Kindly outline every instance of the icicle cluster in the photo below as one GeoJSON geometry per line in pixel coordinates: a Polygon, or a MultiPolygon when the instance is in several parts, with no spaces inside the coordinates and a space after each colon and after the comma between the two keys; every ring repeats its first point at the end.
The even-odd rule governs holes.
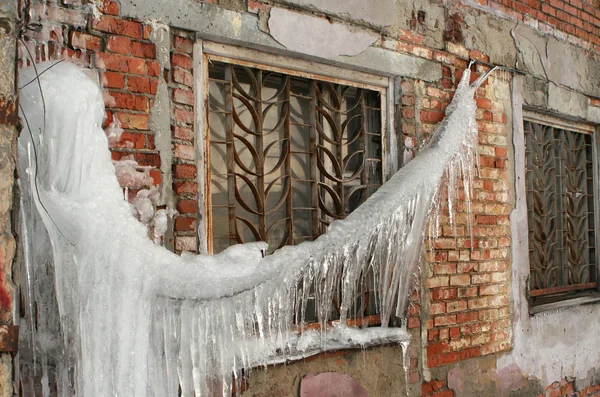
{"type": "MultiPolygon", "coordinates": [[[[215,256],[178,256],[149,241],[146,228],[135,220],[118,184],[108,148],[107,137],[101,127],[104,108],[101,90],[77,67],[64,61],[44,73],[37,84],[28,84],[21,92],[22,116],[29,124],[20,141],[22,168],[28,177],[29,186],[23,186],[25,229],[28,234],[26,248],[52,246],[52,255],[28,255],[27,276],[29,313],[33,313],[32,302],[54,298],[49,290],[47,296],[32,296],[33,291],[43,291],[37,283],[54,276],[60,324],[59,334],[48,304],[50,335],[60,335],[51,348],[32,351],[54,352],[60,395],[101,396],[177,396],[179,386],[184,396],[232,395],[232,376],[239,381],[242,370],[276,360],[296,358],[332,347],[368,345],[374,341],[392,341],[407,344],[406,330],[386,327],[393,318],[403,318],[421,255],[426,224],[433,207],[443,173],[449,175],[449,199],[456,199],[455,170],[461,170],[466,192],[472,185],[472,170],[477,142],[474,93],[482,78],[470,87],[467,69],[433,141],[345,220],[334,222],[328,232],[314,241],[281,249],[262,259],[265,243],[252,243],[234,246],[215,256]],[[356,298],[370,273],[383,328],[359,329],[345,326],[346,319],[361,315],[356,298]],[[321,330],[301,333],[307,305],[313,296],[321,330]],[[340,321],[331,327],[331,302],[336,291],[341,291],[340,321]]],[[[32,69],[22,70],[21,85],[35,78],[32,69]]],[[[31,344],[43,343],[38,331],[31,344]]]]}

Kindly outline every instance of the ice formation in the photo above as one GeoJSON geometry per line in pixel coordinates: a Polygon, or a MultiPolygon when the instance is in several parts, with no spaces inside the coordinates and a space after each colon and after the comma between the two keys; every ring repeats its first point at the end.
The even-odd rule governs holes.
{"type": "MultiPolygon", "coordinates": [[[[468,200],[477,143],[474,91],[486,75],[469,87],[469,70],[464,73],[453,100],[431,143],[346,219],[333,223],[329,231],[315,241],[283,248],[264,258],[265,243],[238,244],[215,256],[178,256],[151,242],[146,227],[135,220],[118,184],[105,133],[101,128],[104,106],[101,90],[79,67],[62,61],[39,77],[39,84],[28,84],[20,91],[21,114],[27,125],[20,138],[22,178],[27,287],[25,294],[31,324],[35,323],[33,304],[47,318],[40,321],[29,341],[38,356],[29,371],[46,371],[48,361],[55,365],[60,396],[176,396],[180,387],[183,396],[231,396],[233,379],[238,382],[244,369],[269,362],[304,356],[329,347],[370,345],[375,340],[407,343],[406,330],[387,327],[393,317],[403,318],[422,251],[425,226],[432,211],[437,215],[440,201],[436,199],[443,176],[448,174],[450,209],[457,196],[456,176],[462,175],[468,200]],[[369,271],[374,275],[375,298],[383,327],[361,329],[346,326],[346,318],[355,317],[359,310],[355,297],[362,289],[369,271]],[[321,330],[301,333],[310,292],[304,286],[315,285],[314,297],[321,330]],[[332,297],[340,289],[341,293],[340,321],[334,327],[329,320],[332,297]],[[52,313],[59,311],[60,325],[52,313]],[[47,284],[53,278],[55,289],[47,284]]],[[[36,77],[33,69],[24,69],[19,76],[23,85],[36,77]]]]}

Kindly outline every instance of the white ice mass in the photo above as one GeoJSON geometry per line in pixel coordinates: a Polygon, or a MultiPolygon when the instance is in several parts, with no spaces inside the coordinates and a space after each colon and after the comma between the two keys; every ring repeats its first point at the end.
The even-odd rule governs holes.
{"type": "MultiPolygon", "coordinates": [[[[59,396],[177,396],[180,386],[183,396],[231,396],[232,378],[239,381],[243,369],[343,346],[365,346],[376,341],[407,342],[406,330],[387,327],[392,318],[403,318],[422,251],[426,225],[431,214],[434,235],[440,206],[439,194],[441,179],[447,174],[450,210],[457,196],[456,178],[462,175],[468,208],[477,144],[474,93],[486,75],[469,87],[470,70],[465,71],[452,101],[430,144],[347,218],[333,223],[329,231],[315,241],[283,248],[262,259],[265,243],[238,244],[215,256],[179,256],[150,241],[147,228],[134,217],[118,183],[102,125],[104,105],[101,89],[79,67],[67,62],[37,65],[37,70],[47,70],[37,80],[33,68],[21,70],[20,113],[26,127],[20,137],[21,183],[25,265],[25,308],[29,318],[26,334],[33,364],[22,373],[26,393],[38,388],[48,396],[48,363],[55,365],[59,396]],[[355,298],[370,271],[374,276],[375,301],[381,316],[381,328],[359,328],[345,326],[347,318],[355,317],[359,310],[355,298]],[[321,330],[301,333],[310,292],[305,286],[315,285],[314,297],[321,330]],[[341,290],[341,320],[332,327],[329,316],[333,294],[341,290]],[[31,385],[32,373],[43,374],[44,386],[31,385]]],[[[151,209],[143,201],[137,211],[149,222],[151,209]]]]}

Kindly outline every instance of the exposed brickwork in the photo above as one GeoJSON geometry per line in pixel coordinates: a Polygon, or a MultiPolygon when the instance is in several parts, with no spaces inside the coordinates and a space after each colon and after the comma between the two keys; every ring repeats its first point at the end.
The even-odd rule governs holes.
{"type": "Polygon", "coordinates": [[[194,142],[194,117],[193,66],[193,34],[186,32],[174,30],[171,36],[171,79],[169,85],[169,89],[172,106],[171,122],[173,146],[173,173],[174,187],[177,198],[177,209],[179,213],[175,220],[175,249],[197,251],[196,237],[197,217],[197,192],[198,186],[196,180],[198,173],[194,142]]]}
{"type": "Polygon", "coordinates": [[[29,31],[25,42],[29,51],[22,44],[19,53],[22,66],[29,64],[29,53],[35,54],[37,61],[51,59],[68,58],[86,66],[97,69],[100,73],[100,82],[105,91],[104,95],[106,110],[104,127],[114,124],[124,130],[119,141],[111,140],[110,147],[115,161],[127,156],[136,159],[140,165],[151,167],[150,174],[153,178],[155,184],[160,184],[160,160],[154,144],[154,132],[149,129],[149,114],[156,92],[158,81],[157,65],[154,44],[149,41],[146,28],[141,22],[118,17],[118,6],[116,2],[106,0],[95,3],[100,14],[95,17],[89,13],[89,6],[83,2],[47,3],[46,10],[45,29],[50,31],[50,40],[46,45],[41,34],[29,31]]]}
{"type": "Polygon", "coordinates": [[[429,382],[423,382],[422,385],[421,392],[423,397],[455,397],[454,391],[448,389],[445,380],[435,380],[435,379],[429,382]]]}
{"type": "Polygon", "coordinates": [[[596,397],[600,396],[600,384],[593,385],[577,390],[575,378],[567,377],[553,383],[545,388],[545,393],[538,396],[539,397],[596,397]]]}

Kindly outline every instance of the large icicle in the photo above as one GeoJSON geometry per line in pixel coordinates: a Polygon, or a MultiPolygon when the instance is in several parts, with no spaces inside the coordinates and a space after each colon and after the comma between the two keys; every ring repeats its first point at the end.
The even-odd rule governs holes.
{"type": "MultiPolygon", "coordinates": [[[[234,246],[215,256],[178,256],[149,241],[146,228],[133,217],[118,184],[108,148],[107,136],[101,128],[104,106],[100,88],[77,67],[64,61],[39,76],[39,83],[27,84],[21,91],[22,116],[29,126],[20,139],[20,158],[26,158],[29,145],[36,149],[27,175],[32,175],[30,195],[45,225],[52,244],[55,281],[64,352],[61,356],[63,395],[69,394],[69,367],[75,371],[73,387],[77,396],[175,396],[180,384],[184,396],[232,395],[232,375],[239,381],[242,369],[279,359],[294,358],[328,347],[369,345],[374,340],[406,342],[405,330],[385,328],[393,317],[403,317],[421,252],[428,215],[438,206],[436,198],[441,179],[446,172],[449,177],[449,200],[457,197],[454,176],[462,174],[467,191],[472,185],[472,170],[477,142],[474,93],[483,78],[469,87],[469,70],[464,75],[432,142],[345,220],[334,222],[328,232],[315,241],[281,249],[263,259],[264,242],[234,246]],[[345,320],[358,312],[355,298],[368,274],[374,275],[375,293],[383,328],[363,330],[344,327],[345,320]],[[308,289],[301,286],[315,285],[315,299],[322,331],[317,336],[311,333],[297,334],[308,302],[308,289]],[[341,287],[341,322],[327,331],[332,296],[341,287]]],[[[36,78],[34,71],[26,68],[20,75],[21,86],[36,78]]],[[[40,71],[51,65],[38,65],[40,71]]]]}

